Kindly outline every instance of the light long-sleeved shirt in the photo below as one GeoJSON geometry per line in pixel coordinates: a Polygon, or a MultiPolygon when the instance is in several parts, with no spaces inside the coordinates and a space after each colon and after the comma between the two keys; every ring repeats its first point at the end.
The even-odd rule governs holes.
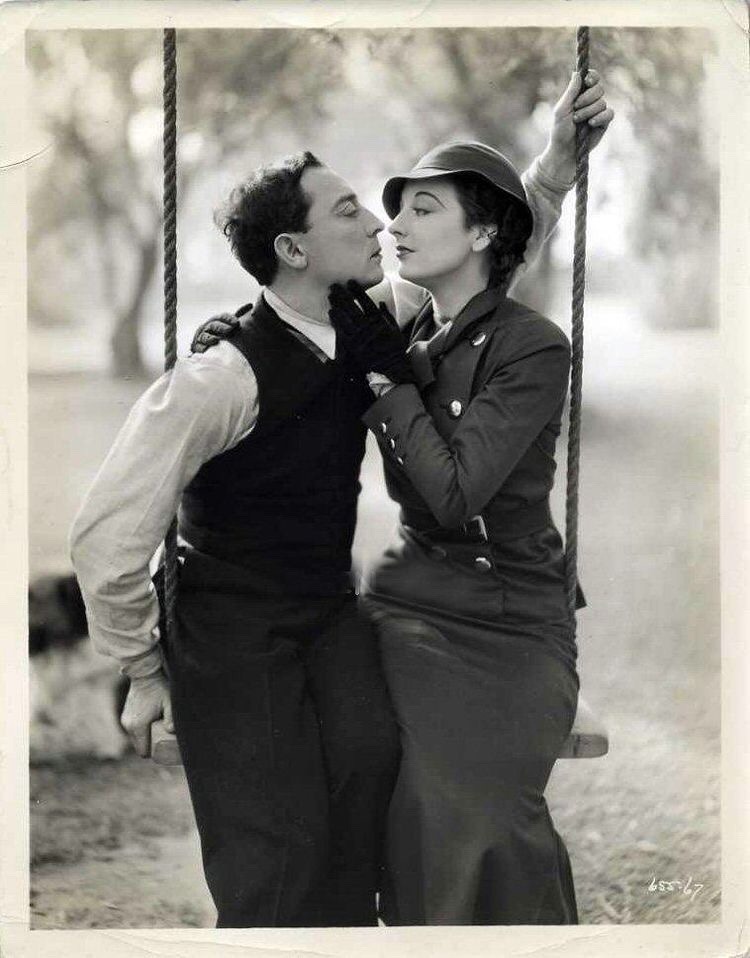
{"type": "MultiPolygon", "coordinates": [[[[158,640],[158,602],[151,583],[150,564],[177,510],[182,492],[205,462],[234,447],[251,432],[259,416],[258,385],[250,363],[230,343],[222,342],[205,352],[178,359],[173,369],[156,380],[134,405],[85,498],[71,531],[71,554],[85,602],[91,639],[96,649],[119,660],[122,671],[131,677],[147,676],[161,669],[162,658],[158,640]]],[[[527,245],[526,261],[516,273],[515,281],[534,259],[559,220],[563,199],[571,184],[555,178],[536,160],[522,178],[534,216],[534,230],[527,245]]],[[[335,357],[336,333],[325,317],[311,318],[298,313],[267,287],[263,293],[269,306],[285,321],[328,358],[335,357]]],[[[401,326],[415,315],[429,296],[425,290],[391,275],[369,292],[376,301],[386,300],[401,326]]],[[[375,390],[383,378],[371,373],[370,383],[375,390]]]]}

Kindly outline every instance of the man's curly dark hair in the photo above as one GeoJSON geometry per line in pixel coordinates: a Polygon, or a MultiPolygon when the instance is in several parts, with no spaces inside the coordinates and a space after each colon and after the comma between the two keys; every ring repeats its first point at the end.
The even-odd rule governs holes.
{"type": "Polygon", "coordinates": [[[529,210],[518,200],[496,188],[483,177],[470,172],[461,172],[450,175],[450,179],[455,185],[459,201],[465,215],[465,227],[493,224],[497,226],[497,234],[491,238],[489,250],[491,263],[488,288],[507,287],[515,271],[523,261],[527,243],[533,228],[533,220],[529,210]]]}
{"type": "Polygon", "coordinates": [[[277,275],[278,262],[274,247],[274,239],[283,232],[304,232],[308,229],[307,218],[311,202],[301,186],[301,178],[306,169],[323,166],[309,150],[287,156],[275,163],[261,167],[248,178],[233,189],[227,200],[214,214],[214,222],[229,240],[232,251],[244,269],[262,285],[269,285],[277,275]]]}

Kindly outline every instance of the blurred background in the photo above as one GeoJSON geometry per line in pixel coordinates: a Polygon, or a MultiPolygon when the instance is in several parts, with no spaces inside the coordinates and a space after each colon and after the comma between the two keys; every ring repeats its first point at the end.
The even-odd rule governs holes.
{"type": "MultiPolygon", "coordinates": [[[[549,791],[552,814],[571,851],[583,923],[705,922],[719,920],[719,766],[718,393],[718,204],[717,53],[710,33],[681,29],[594,29],[590,63],[601,73],[617,119],[591,160],[582,456],[580,574],[589,605],[579,622],[582,693],[609,727],[612,751],[605,759],[558,762],[549,791]]],[[[76,509],[133,401],[156,376],[162,361],[161,250],[161,34],[156,31],[64,31],[26,33],[36,136],[44,152],[29,166],[28,316],[30,423],[30,581],[70,573],[66,536],[76,509]]],[[[179,117],[178,309],[182,355],[200,321],[253,299],[255,284],[233,259],[211,216],[230,188],[258,164],[290,151],[310,149],[354,184],[363,202],[382,216],[380,184],[442,138],[468,137],[494,144],[523,168],[545,147],[553,107],[574,67],[574,31],[537,29],[276,31],[197,30],[178,33],[179,117]]],[[[32,683],[44,687],[47,706],[32,732],[32,927],[139,927],[213,924],[182,772],[139,760],[124,749],[103,749],[90,725],[96,702],[77,690],[77,674],[51,656],[41,671],[32,659],[32,683]]],[[[569,198],[557,232],[513,294],[568,328],[573,204],[569,198]]],[[[395,513],[383,490],[375,446],[365,460],[356,553],[365,568],[389,539],[395,513]]],[[[563,523],[562,487],[556,495],[556,518],[563,523]]],[[[396,265],[384,233],[386,269],[396,265]]],[[[559,474],[563,485],[565,455],[561,441],[559,474]]]]}

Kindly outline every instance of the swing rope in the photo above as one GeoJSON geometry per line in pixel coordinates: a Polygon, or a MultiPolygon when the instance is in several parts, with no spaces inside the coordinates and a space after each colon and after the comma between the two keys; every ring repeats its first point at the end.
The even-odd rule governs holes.
{"type": "MultiPolygon", "coordinates": [[[[576,126],[576,194],[572,302],[570,395],[567,467],[565,577],[568,609],[574,629],[576,618],[579,478],[580,470],[580,434],[583,357],[583,324],[586,256],[586,224],[588,189],[588,128],[584,123],[576,126]]],[[[177,188],[176,173],[177,74],[176,55],[176,34],[174,29],[165,29],[163,34],[164,85],[163,92],[164,118],[164,302],[165,370],[171,369],[176,361],[177,349],[176,315],[177,299],[176,228],[177,188]]],[[[173,631],[177,570],[176,522],[172,522],[165,540],[165,605],[168,634],[173,631]]],[[[577,70],[583,81],[589,68],[589,27],[580,27],[577,31],[577,70]]]]}
{"type": "MultiPolygon", "coordinates": [[[[575,626],[578,497],[583,330],[583,308],[585,277],[586,217],[588,178],[587,126],[580,123],[576,128],[576,206],[573,281],[571,374],[566,507],[566,549],[565,558],[566,592],[573,630],[575,626]]],[[[163,158],[164,258],[164,304],[165,370],[173,368],[177,355],[177,272],[176,249],[177,185],[176,140],[177,126],[177,77],[176,34],[174,28],[163,31],[163,96],[164,118],[163,158]]],[[[607,749],[606,733],[589,713],[582,719],[580,701],[576,724],[559,757],[573,758],[606,754],[607,749]]],[[[164,600],[167,638],[174,635],[178,565],[177,542],[177,523],[173,520],[165,539],[164,600]]],[[[173,735],[161,735],[156,739],[152,738],[152,755],[159,764],[180,765],[181,759],[173,735]]],[[[588,71],[589,28],[579,28],[577,36],[577,70],[583,79],[588,71]]]]}
{"type": "MultiPolygon", "coordinates": [[[[572,299],[570,396],[567,465],[565,580],[567,602],[574,633],[576,625],[577,572],[581,404],[583,364],[583,327],[586,251],[586,223],[588,188],[588,125],[580,122],[576,127],[576,193],[572,299]]],[[[583,82],[589,68],[589,27],[580,27],[577,31],[577,70],[583,82]]]]}
{"type": "MultiPolygon", "coordinates": [[[[583,325],[586,257],[586,224],[588,189],[588,128],[584,123],[576,126],[576,193],[572,301],[570,394],[567,469],[565,573],[567,603],[574,629],[576,618],[579,480],[580,470],[580,435],[583,362],[583,325]]],[[[176,309],[177,304],[176,223],[177,201],[176,155],[177,95],[176,31],[166,28],[163,33],[164,83],[163,92],[164,120],[164,181],[163,192],[164,214],[164,301],[165,371],[175,365],[177,351],[176,309]]],[[[172,522],[165,540],[165,605],[168,635],[173,630],[177,577],[177,560],[176,522],[172,522]]],[[[580,27],[577,31],[577,70],[583,81],[589,68],[589,27],[580,27]]]]}
{"type": "MultiPolygon", "coordinates": [[[[164,260],[163,269],[164,291],[164,323],[165,371],[170,370],[175,364],[177,356],[177,244],[176,229],[177,207],[177,165],[176,161],[177,125],[177,84],[176,33],[174,29],[164,29],[163,34],[163,206],[164,213],[163,232],[164,260]]],[[[174,636],[177,581],[177,522],[173,519],[165,539],[164,582],[164,597],[167,637],[174,636]]]]}

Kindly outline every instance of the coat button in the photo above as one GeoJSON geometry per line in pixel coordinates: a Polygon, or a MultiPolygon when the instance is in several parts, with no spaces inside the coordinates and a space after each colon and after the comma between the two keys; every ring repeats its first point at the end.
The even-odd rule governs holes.
{"type": "Polygon", "coordinates": [[[490,560],[483,556],[479,556],[475,558],[475,567],[478,572],[485,573],[492,569],[492,564],[490,560]]]}
{"type": "Polygon", "coordinates": [[[479,332],[471,341],[471,346],[477,347],[481,345],[485,342],[486,338],[486,332],[479,332]]]}
{"type": "Polygon", "coordinates": [[[449,403],[448,409],[448,413],[451,418],[456,418],[460,417],[463,411],[462,403],[458,400],[454,400],[449,403]]]}
{"type": "Polygon", "coordinates": [[[404,464],[404,460],[402,457],[398,456],[396,457],[396,461],[399,465],[403,466],[404,464]]]}
{"type": "Polygon", "coordinates": [[[384,436],[387,432],[387,425],[385,422],[381,422],[380,425],[380,431],[384,436]]]}
{"type": "Polygon", "coordinates": [[[396,446],[396,443],[394,438],[390,438],[389,441],[389,445],[391,450],[395,450],[396,446]]]}

